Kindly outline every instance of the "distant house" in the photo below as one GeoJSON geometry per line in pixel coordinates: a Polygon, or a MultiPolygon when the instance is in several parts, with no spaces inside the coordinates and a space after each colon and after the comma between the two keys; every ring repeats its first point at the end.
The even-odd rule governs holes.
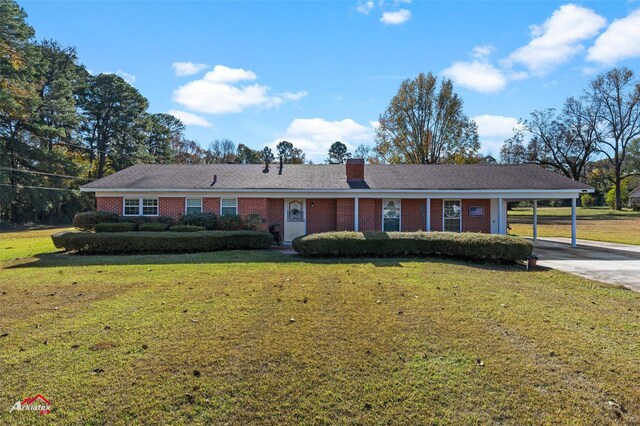
{"type": "Polygon", "coordinates": [[[265,221],[265,227],[273,223],[281,223],[285,242],[304,234],[340,230],[379,231],[434,231],[507,233],[507,201],[550,199],[577,199],[582,192],[592,192],[593,188],[535,165],[500,165],[490,164],[468,165],[365,165],[363,160],[348,160],[346,165],[285,165],[281,171],[278,166],[226,164],[196,165],[136,165],[81,187],[82,191],[95,193],[97,210],[114,212],[126,216],[153,216],[164,215],[176,218],[182,215],[199,212],[211,212],[221,215],[236,215],[259,214],[265,221]]]}
{"type": "Polygon", "coordinates": [[[640,186],[630,193],[629,198],[629,202],[631,207],[635,210],[640,210],[640,186]]]}

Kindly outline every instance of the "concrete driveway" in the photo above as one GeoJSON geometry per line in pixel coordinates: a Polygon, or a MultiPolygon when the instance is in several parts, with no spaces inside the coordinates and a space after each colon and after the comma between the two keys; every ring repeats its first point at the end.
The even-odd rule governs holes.
{"type": "Polygon", "coordinates": [[[624,285],[636,291],[640,291],[640,246],[583,240],[578,240],[576,249],[571,247],[569,238],[539,238],[535,245],[534,254],[539,257],[538,265],[552,268],[575,274],[584,277],[607,283],[624,285]]]}

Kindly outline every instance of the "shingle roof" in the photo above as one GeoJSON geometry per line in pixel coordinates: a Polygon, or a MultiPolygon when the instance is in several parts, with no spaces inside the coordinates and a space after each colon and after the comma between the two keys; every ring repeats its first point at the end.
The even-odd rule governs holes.
{"type": "Polygon", "coordinates": [[[394,190],[441,190],[548,189],[552,190],[565,189],[583,190],[591,187],[535,165],[365,165],[365,181],[359,185],[347,183],[345,165],[284,165],[282,176],[278,174],[278,164],[272,164],[268,173],[263,173],[264,165],[213,164],[209,165],[155,165],[136,165],[83,186],[83,190],[100,189],[201,189],[224,190],[240,189],[251,190],[344,190],[351,189],[394,190]],[[216,184],[211,186],[215,174],[216,184]]]}
{"type": "Polygon", "coordinates": [[[630,193],[630,197],[640,197],[640,186],[638,187],[630,193]]]}

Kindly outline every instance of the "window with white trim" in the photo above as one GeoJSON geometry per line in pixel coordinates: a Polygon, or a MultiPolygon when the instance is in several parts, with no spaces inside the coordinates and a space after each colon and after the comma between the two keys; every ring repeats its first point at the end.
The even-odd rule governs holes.
{"type": "Polygon", "coordinates": [[[237,199],[235,198],[222,198],[221,201],[220,213],[222,216],[229,215],[236,215],[238,214],[237,205],[237,199]]]}
{"type": "Polygon", "coordinates": [[[158,216],[158,198],[124,198],[123,209],[123,216],[158,216]]]}
{"type": "Polygon", "coordinates": [[[140,205],[140,199],[138,198],[125,198],[124,201],[124,210],[123,214],[126,216],[133,215],[139,215],[140,205]]]}
{"type": "Polygon", "coordinates": [[[200,198],[187,198],[186,201],[185,212],[188,216],[188,214],[202,213],[202,199],[200,198]]]}
{"type": "Polygon", "coordinates": [[[401,207],[399,199],[392,199],[388,200],[383,200],[383,232],[400,232],[400,227],[401,207]]]}
{"type": "Polygon", "coordinates": [[[460,200],[445,200],[443,204],[443,230],[446,232],[461,232],[461,212],[462,212],[460,200]]]}

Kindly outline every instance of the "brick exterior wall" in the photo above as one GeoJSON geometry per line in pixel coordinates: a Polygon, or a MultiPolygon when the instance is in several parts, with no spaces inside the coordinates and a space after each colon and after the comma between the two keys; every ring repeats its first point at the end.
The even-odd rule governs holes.
{"type": "Polygon", "coordinates": [[[267,199],[267,213],[266,217],[267,221],[267,227],[274,223],[277,223],[281,225],[281,230],[283,229],[284,223],[284,199],[267,199]]]}
{"type": "Polygon", "coordinates": [[[462,200],[462,228],[463,232],[475,232],[490,233],[491,231],[490,199],[477,199],[475,200],[462,200]],[[469,211],[471,206],[484,207],[484,216],[480,217],[473,217],[469,216],[469,211]]]}
{"type": "Polygon", "coordinates": [[[418,199],[401,199],[401,230],[407,232],[414,232],[419,230],[426,231],[426,201],[418,199]]]}
{"type": "Polygon", "coordinates": [[[269,228],[266,220],[268,213],[268,198],[237,198],[238,214],[243,217],[249,214],[258,214],[265,220],[262,225],[261,229],[265,230],[269,228]]]}
{"type": "Polygon", "coordinates": [[[169,216],[177,220],[184,215],[185,211],[185,197],[161,197],[158,199],[159,207],[159,215],[164,216],[169,216]]]}
{"type": "Polygon", "coordinates": [[[336,199],[335,213],[336,221],[336,231],[354,231],[354,214],[355,200],[346,198],[347,199],[336,199]]]}
{"type": "MultiPolygon", "coordinates": [[[[307,199],[306,207],[307,233],[313,233],[331,231],[349,231],[354,229],[354,198],[341,199],[307,199]]],[[[278,223],[284,226],[284,199],[248,198],[238,198],[238,213],[243,216],[252,213],[260,214],[265,220],[264,229],[273,223],[278,223]]],[[[489,199],[475,199],[473,200],[462,200],[462,231],[491,233],[491,204],[489,199]],[[469,209],[472,206],[484,207],[484,217],[469,217],[469,209]]],[[[426,201],[422,199],[401,199],[402,231],[408,232],[426,230],[426,201]]],[[[359,200],[359,231],[380,231],[382,227],[382,199],[360,199],[359,200]]],[[[159,197],[159,214],[177,219],[185,213],[185,197],[159,197]]],[[[123,197],[96,197],[96,210],[112,212],[122,215],[123,197]]],[[[443,203],[441,199],[431,199],[431,231],[442,231],[443,203]]],[[[203,211],[219,214],[220,208],[220,197],[204,197],[203,202],[203,211]]]]}
{"type": "Polygon", "coordinates": [[[203,199],[203,212],[206,213],[214,213],[219,216],[220,210],[220,198],[216,197],[206,197],[204,198],[203,199]]]}
{"type": "Polygon", "coordinates": [[[361,232],[374,231],[380,231],[382,228],[382,199],[359,199],[359,229],[361,232]]]}
{"type": "Polygon", "coordinates": [[[123,197],[96,197],[96,210],[98,211],[111,212],[116,213],[119,215],[123,215],[123,207],[122,205],[123,201],[123,197]]]}
{"type": "MultiPolygon", "coordinates": [[[[336,219],[337,215],[336,204],[337,204],[336,199],[307,199],[306,204],[306,231],[308,234],[332,231],[336,230],[336,219]]],[[[351,214],[353,217],[353,209],[351,214]]]]}
{"type": "Polygon", "coordinates": [[[431,210],[430,208],[431,216],[431,231],[442,231],[443,219],[443,203],[441,199],[431,199],[431,210]]]}

